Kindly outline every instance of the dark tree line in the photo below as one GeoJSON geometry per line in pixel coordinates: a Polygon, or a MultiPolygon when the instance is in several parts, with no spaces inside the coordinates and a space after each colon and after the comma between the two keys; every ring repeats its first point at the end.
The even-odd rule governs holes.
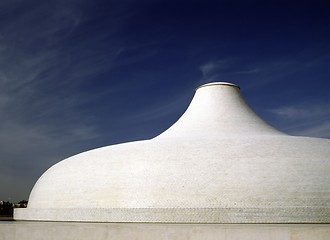
{"type": "Polygon", "coordinates": [[[23,208],[27,206],[27,201],[25,200],[23,200],[17,203],[12,203],[8,201],[0,201],[0,216],[13,216],[13,209],[16,208],[23,208]]]}

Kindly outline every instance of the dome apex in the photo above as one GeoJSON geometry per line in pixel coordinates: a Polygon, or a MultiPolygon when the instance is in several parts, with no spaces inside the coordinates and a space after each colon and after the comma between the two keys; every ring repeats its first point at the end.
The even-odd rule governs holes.
{"type": "Polygon", "coordinates": [[[212,82],[203,85],[196,89],[194,97],[184,114],[180,117],[176,123],[163,133],[157,137],[182,137],[186,138],[193,137],[208,138],[211,136],[218,138],[239,137],[247,136],[284,134],[271,126],[264,121],[251,109],[242,96],[239,86],[226,82],[212,82]]]}
{"type": "Polygon", "coordinates": [[[220,86],[218,85],[227,86],[235,87],[239,89],[241,88],[237,85],[232,83],[226,82],[209,82],[211,83],[207,83],[200,86],[195,89],[195,91],[196,91],[201,88],[205,87],[214,86],[220,86]]]}

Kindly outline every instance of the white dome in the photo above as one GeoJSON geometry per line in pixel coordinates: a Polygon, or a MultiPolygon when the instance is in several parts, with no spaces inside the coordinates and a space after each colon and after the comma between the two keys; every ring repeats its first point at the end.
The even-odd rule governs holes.
{"type": "Polygon", "coordinates": [[[184,114],[172,127],[153,139],[108,146],[79,154],[57,163],[43,174],[34,186],[29,199],[28,209],[15,209],[15,220],[121,222],[169,222],[192,223],[311,223],[330,222],[330,140],[306,137],[296,137],[287,135],[271,127],[262,120],[247,106],[240,93],[239,87],[233,84],[219,82],[204,85],[198,88],[190,105],[184,114]]]}

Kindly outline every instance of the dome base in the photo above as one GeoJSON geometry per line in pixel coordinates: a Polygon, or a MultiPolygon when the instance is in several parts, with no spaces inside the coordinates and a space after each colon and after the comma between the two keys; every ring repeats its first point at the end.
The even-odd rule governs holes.
{"type": "Polygon", "coordinates": [[[86,208],[74,209],[70,208],[66,209],[15,209],[14,216],[14,220],[43,221],[81,222],[104,222],[151,223],[330,223],[330,208],[304,207],[297,207],[295,208],[206,208],[112,208],[86,208]]]}

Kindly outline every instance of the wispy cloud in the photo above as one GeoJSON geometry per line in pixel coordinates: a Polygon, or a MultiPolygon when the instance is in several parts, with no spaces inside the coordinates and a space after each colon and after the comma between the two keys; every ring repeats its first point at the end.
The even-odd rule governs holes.
{"type": "Polygon", "coordinates": [[[231,73],[234,74],[253,74],[258,73],[263,70],[259,69],[261,68],[253,68],[255,69],[244,70],[231,73]]]}
{"type": "Polygon", "coordinates": [[[296,120],[294,119],[317,119],[321,117],[329,116],[330,114],[330,104],[328,103],[308,103],[304,104],[300,104],[296,106],[285,106],[283,107],[270,110],[272,113],[283,118],[296,120]]]}
{"type": "MultiPolygon", "coordinates": [[[[101,131],[95,122],[95,117],[91,108],[84,108],[84,105],[91,105],[103,98],[112,99],[111,93],[115,97],[117,93],[135,87],[130,82],[122,78],[118,81],[112,81],[110,72],[118,68],[137,63],[157,53],[157,44],[154,40],[142,43],[124,43],[115,34],[129,17],[132,12],[125,14],[126,3],[113,4],[112,11],[107,18],[107,28],[101,31],[88,26],[88,33],[84,32],[86,26],[100,20],[97,15],[90,15],[88,6],[95,3],[88,1],[75,0],[71,1],[60,0],[40,1],[13,1],[5,0],[0,2],[0,12],[6,14],[5,19],[0,21],[0,160],[0,176],[13,176],[26,175],[26,179],[30,178],[30,184],[47,168],[64,157],[86,149],[86,145],[93,146],[93,141],[100,139],[101,131]]],[[[13,195],[23,195],[13,186],[18,186],[21,179],[17,179],[11,183],[13,195]]],[[[0,182],[0,189],[5,189],[4,182],[0,182]]],[[[114,100],[107,105],[117,105],[114,100]]]]}
{"type": "Polygon", "coordinates": [[[324,74],[325,64],[330,58],[329,52],[325,52],[320,54],[315,54],[312,49],[302,51],[295,56],[288,56],[282,55],[281,57],[269,58],[270,57],[264,58],[260,57],[256,60],[252,61],[243,56],[228,56],[221,59],[207,62],[198,67],[202,74],[202,82],[221,81],[227,81],[240,82],[245,84],[244,89],[247,90],[262,88],[275,82],[292,81],[291,79],[301,78],[305,77],[305,73],[310,74],[310,70],[319,68],[324,74]]]}
{"type": "Polygon", "coordinates": [[[330,122],[321,122],[317,125],[313,126],[309,126],[298,130],[293,132],[299,135],[317,137],[326,138],[330,138],[330,122]]]}
{"type": "Polygon", "coordinates": [[[200,66],[199,69],[201,70],[203,77],[203,79],[208,80],[214,79],[219,73],[219,71],[227,68],[230,60],[226,59],[221,59],[223,60],[210,61],[200,66]]]}
{"type": "Polygon", "coordinates": [[[330,103],[326,102],[314,102],[312,103],[308,103],[286,106],[281,107],[269,110],[272,114],[284,121],[286,121],[287,129],[290,133],[300,135],[309,136],[330,138],[330,103]]]}
{"type": "MultiPolygon", "coordinates": [[[[71,6],[61,7],[63,3],[45,4],[41,2],[34,4],[22,1],[12,5],[9,1],[2,1],[0,5],[3,12],[8,12],[7,21],[0,21],[0,134],[0,178],[8,178],[8,176],[22,176],[14,179],[10,182],[2,181],[0,188],[12,192],[11,196],[0,196],[0,200],[9,197],[15,198],[19,195],[27,195],[27,192],[21,193],[17,186],[24,184],[31,184],[48,167],[74,151],[77,146],[77,142],[87,141],[98,137],[98,131],[78,109],[80,99],[85,97],[79,93],[72,90],[88,78],[88,73],[95,74],[102,70],[93,68],[95,66],[84,66],[80,71],[81,77],[78,82],[73,76],[64,77],[68,69],[76,67],[70,56],[71,49],[63,45],[65,40],[79,25],[81,21],[81,14],[79,9],[71,6]],[[69,144],[73,146],[69,149],[64,147],[69,144]]],[[[22,189],[29,190],[22,185],[22,189]]]]}
{"type": "Polygon", "coordinates": [[[202,73],[204,78],[206,78],[214,73],[219,67],[215,62],[209,62],[205,64],[201,66],[200,65],[200,69],[202,73]]]}
{"type": "Polygon", "coordinates": [[[249,63],[247,62],[244,63],[239,57],[230,57],[228,58],[214,61],[210,61],[200,66],[199,68],[202,73],[202,78],[204,82],[221,81],[231,81],[239,75],[240,79],[245,75],[250,77],[262,73],[262,69],[259,65],[258,67],[254,66],[249,66],[249,63]],[[241,66],[238,70],[237,66],[241,66]]]}

